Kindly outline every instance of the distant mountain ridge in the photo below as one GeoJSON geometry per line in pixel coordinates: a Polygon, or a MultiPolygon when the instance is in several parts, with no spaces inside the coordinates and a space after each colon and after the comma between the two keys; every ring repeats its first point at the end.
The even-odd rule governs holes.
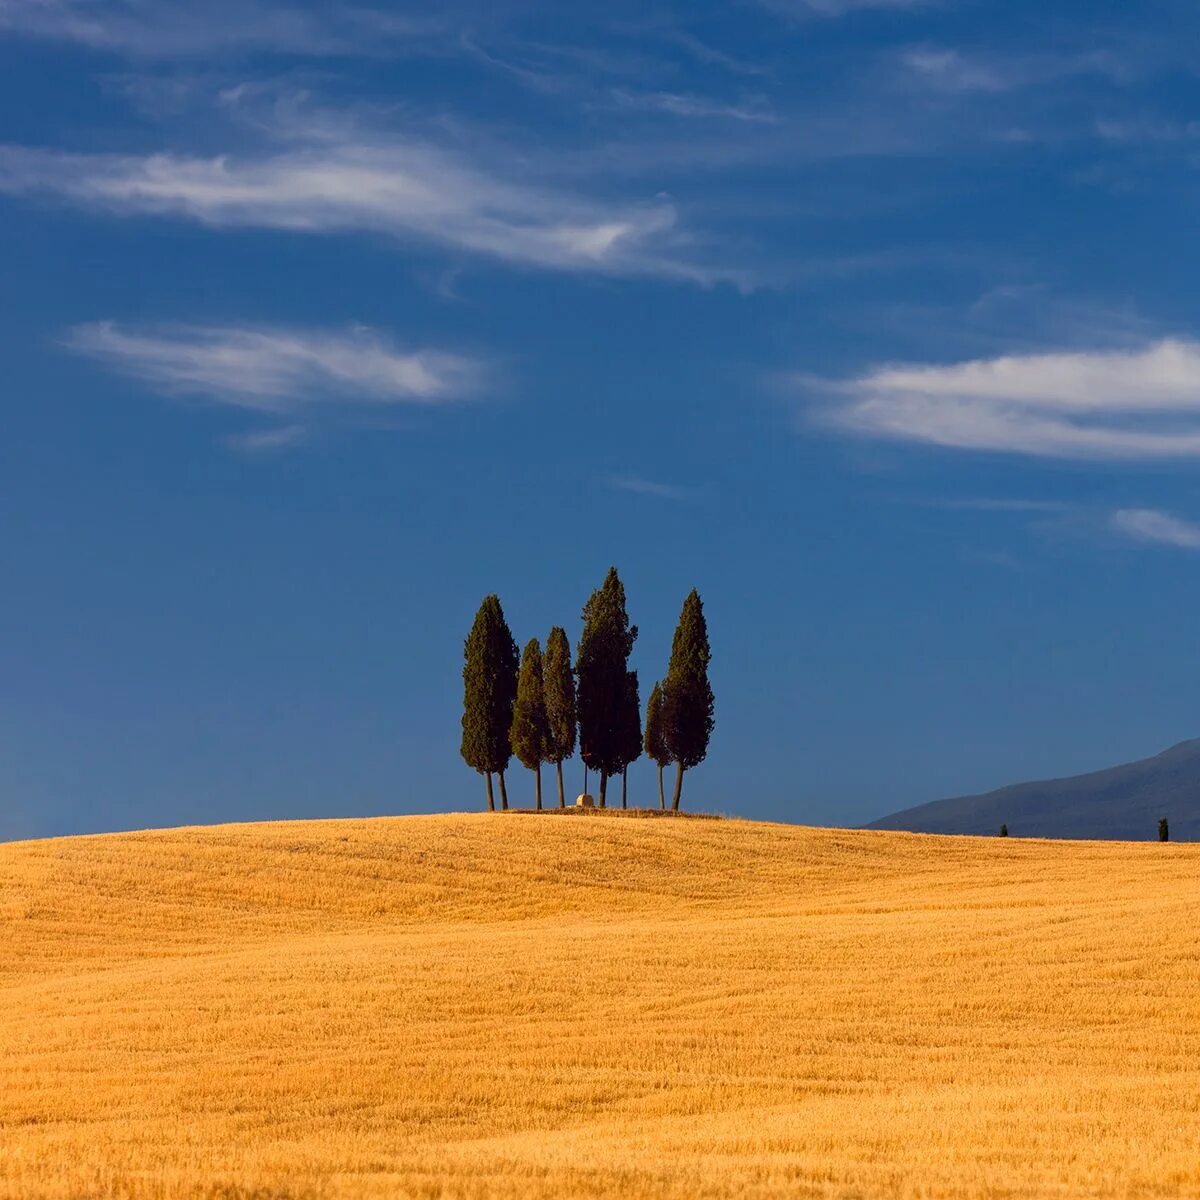
{"type": "Polygon", "coordinates": [[[1163,815],[1169,819],[1171,840],[1200,840],[1200,738],[1184,741],[1152,757],[1077,776],[1010,785],[987,793],[939,800],[890,814],[865,826],[870,829],[953,834],[995,834],[1004,822],[1011,836],[1128,840],[1155,840],[1158,821],[1163,815]]]}

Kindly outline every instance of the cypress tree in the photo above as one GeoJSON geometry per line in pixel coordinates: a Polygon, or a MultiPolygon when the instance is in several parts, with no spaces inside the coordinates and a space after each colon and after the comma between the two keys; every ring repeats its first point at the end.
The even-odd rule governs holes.
{"type": "Polygon", "coordinates": [[[550,733],[546,711],[543,678],[543,658],[539,641],[535,637],[526,645],[521,659],[510,736],[513,751],[522,764],[535,773],[535,804],[538,811],[543,810],[540,767],[543,761],[550,761],[550,733]]]}
{"type": "Polygon", "coordinates": [[[627,778],[628,766],[642,755],[642,735],[638,675],[636,671],[627,671],[626,676],[626,684],[621,723],[621,734],[620,749],[622,784],[622,808],[627,809],[627,778]]]}
{"type": "Polygon", "coordinates": [[[488,808],[495,810],[491,773],[499,773],[502,808],[507,808],[504,772],[511,756],[510,732],[517,680],[517,647],[505,619],[498,597],[490,594],[483,600],[465,643],[463,676],[464,684],[461,754],[467,765],[486,776],[488,808]]]}
{"type": "Polygon", "coordinates": [[[665,799],[663,781],[663,768],[673,759],[665,737],[664,716],[664,691],[661,683],[656,682],[653,687],[648,702],[646,714],[644,747],[647,755],[657,764],[659,802],[661,810],[665,810],[665,799]]]}
{"type": "Polygon", "coordinates": [[[672,809],[679,810],[684,772],[704,761],[714,724],[714,698],[708,675],[711,654],[702,603],[697,591],[693,589],[685,600],[674,636],[665,689],[665,740],[678,767],[672,809]]]}
{"type": "Polygon", "coordinates": [[[1007,838],[1009,836],[1008,832],[1008,828],[1006,823],[1001,823],[998,836],[1007,838]]]}
{"type": "Polygon", "coordinates": [[[576,746],[577,726],[575,684],[570,659],[570,649],[565,629],[555,626],[551,630],[547,640],[543,666],[545,706],[550,738],[550,753],[547,761],[556,764],[560,808],[565,807],[565,799],[562,762],[573,755],[576,746]]]}
{"type": "Polygon", "coordinates": [[[1167,817],[1161,817],[1158,822],[1158,835],[1160,843],[1169,841],[1169,825],[1167,817]]]}
{"type": "Polygon", "coordinates": [[[584,624],[576,659],[580,754],[586,766],[600,772],[599,807],[605,807],[608,777],[621,769],[622,715],[626,690],[627,661],[638,633],[637,626],[629,626],[624,589],[615,567],[611,567],[600,589],[592,593],[582,612],[584,624]]]}

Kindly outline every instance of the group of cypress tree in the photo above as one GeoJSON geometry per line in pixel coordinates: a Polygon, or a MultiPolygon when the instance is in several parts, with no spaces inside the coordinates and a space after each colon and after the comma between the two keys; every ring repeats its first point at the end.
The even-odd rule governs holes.
{"type": "Polygon", "coordinates": [[[504,773],[513,754],[535,774],[535,808],[543,809],[541,765],[556,765],[559,807],[566,807],[562,763],[578,750],[586,768],[600,774],[598,805],[606,808],[608,780],[619,774],[622,780],[622,807],[628,807],[627,771],[644,751],[658,766],[659,809],[666,809],[662,769],[672,762],[678,766],[671,809],[680,808],[683,773],[704,760],[714,723],[714,699],[707,673],[711,655],[702,603],[695,589],[686,598],[674,636],[667,675],[651,690],[643,733],[638,675],[627,666],[639,630],[628,622],[624,587],[615,568],[610,568],[602,586],[591,594],[583,610],[583,628],[573,668],[566,631],[557,625],[549,632],[544,655],[537,638],[531,639],[520,656],[496,595],[484,598],[465,644],[462,756],[469,766],[486,777],[488,810],[495,811],[492,775],[498,776],[502,810],[509,808],[504,773]]]}

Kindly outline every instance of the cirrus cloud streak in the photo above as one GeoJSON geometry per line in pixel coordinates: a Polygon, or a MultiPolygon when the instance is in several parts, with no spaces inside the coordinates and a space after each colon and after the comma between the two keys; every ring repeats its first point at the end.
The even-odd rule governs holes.
{"type": "Polygon", "coordinates": [[[1160,510],[1145,508],[1128,508],[1118,510],[1112,514],[1110,524],[1114,530],[1134,540],[1162,544],[1185,549],[1200,549],[1200,526],[1160,510]]]}
{"type": "Polygon", "coordinates": [[[354,53],[373,55],[431,34],[437,28],[431,19],[392,14],[368,8],[329,5],[311,9],[255,0],[205,0],[204,5],[189,5],[160,0],[0,0],[0,32],[40,39],[73,42],[94,50],[118,52],[141,57],[197,56],[239,50],[253,50],[279,54],[310,55],[354,53]]]}
{"type": "Polygon", "coordinates": [[[924,364],[883,366],[845,382],[829,385],[831,400],[823,415],[836,426],[864,435],[963,450],[1003,452],[1044,458],[1142,460],[1200,457],[1200,342],[1165,339],[1136,349],[1013,355],[946,365],[924,364]]]}
{"type": "Polygon", "coordinates": [[[173,325],[128,331],[108,321],[74,327],[64,340],[68,348],[167,394],[193,396],[218,404],[265,413],[292,413],[317,404],[391,405],[396,404],[440,404],[469,394],[480,386],[485,374],[482,363],[461,355],[429,350],[401,351],[377,332],[361,327],[342,332],[226,326],[173,325]]]}
{"type": "Polygon", "coordinates": [[[0,193],[50,197],[116,215],[174,217],[216,228],[262,228],[307,233],[369,232],[434,244],[527,267],[626,276],[653,276],[709,284],[725,280],[748,286],[746,272],[698,263],[689,253],[695,240],[678,229],[675,206],[661,198],[642,204],[580,196],[489,171],[456,153],[416,141],[394,138],[366,141],[320,139],[314,135],[309,144],[240,156],[197,157],[165,153],[136,156],[75,154],[15,146],[0,146],[0,193]]]}

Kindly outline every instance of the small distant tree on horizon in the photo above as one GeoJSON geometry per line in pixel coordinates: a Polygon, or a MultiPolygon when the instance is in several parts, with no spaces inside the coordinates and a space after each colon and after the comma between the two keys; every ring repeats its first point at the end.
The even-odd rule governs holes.
{"type": "Polygon", "coordinates": [[[630,626],[626,609],[625,591],[615,567],[610,567],[602,586],[591,594],[581,614],[584,623],[576,658],[577,696],[580,754],[586,767],[600,772],[599,807],[605,808],[608,777],[621,769],[622,715],[626,690],[627,662],[639,632],[636,626],[630,626]]]}
{"type": "Polygon", "coordinates": [[[1002,822],[999,828],[998,836],[1005,838],[1009,836],[1007,824],[1002,822]]]}
{"type": "Polygon", "coordinates": [[[1160,842],[1167,842],[1169,839],[1169,826],[1167,817],[1161,817],[1158,822],[1158,837],[1160,842]]]}
{"type": "Polygon", "coordinates": [[[464,706],[462,724],[461,754],[467,764],[486,777],[488,811],[495,811],[492,773],[498,774],[503,810],[508,808],[504,773],[512,754],[510,735],[517,684],[517,646],[505,619],[498,596],[490,594],[482,601],[464,646],[464,706]]]}
{"type": "Polygon", "coordinates": [[[627,778],[629,765],[642,755],[642,739],[641,716],[638,676],[636,671],[627,671],[626,676],[626,684],[621,717],[620,740],[620,751],[622,786],[622,808],[627,809],[627,778]]]}
{"type": "Polygon", "coordinates": [[[562,627],[553,626],[548,636],[543,662],[545,708],[550,740],[550,751],[546,761],[554,763],[557,770],[559,808],[566,807],[562,763],[574,754],[577,737],[577,719],[575,682],[570,657],[570,648],[566,633],[562,627]]]}
{"type": "Polygon", "coordinates": [[[685,599],[674,636],[665,688],[665,740],[677,765],[672,811],[679,811],[684,771],[692,768],[704,760],[714,725],[714,695],[707,675],[711,654],[702,602],[694,588],[685,599]]]}
{"type": "Polygon", "coordinates": [[[543,809],[540,766],[545,762],[552,761],[553,748],[546,710],[543,674],[543,657],[539,641],[534,637],[527,644],[522,654],[513,709],[510,739],[513,751],[524,766],[535,773],[535,806],[538,811],[543,809]]]}
{"type": "Polygon", "coordinates": [[[660,810],[665,810],[665,798],[663,776],[664,767],[672,761],[671,751],[665,739],[664,692],[662,684],[657,681],[653,687],[648,701],[646,713],[644,746],[647,756],[657,764],[658,790],[660,810]]]}

